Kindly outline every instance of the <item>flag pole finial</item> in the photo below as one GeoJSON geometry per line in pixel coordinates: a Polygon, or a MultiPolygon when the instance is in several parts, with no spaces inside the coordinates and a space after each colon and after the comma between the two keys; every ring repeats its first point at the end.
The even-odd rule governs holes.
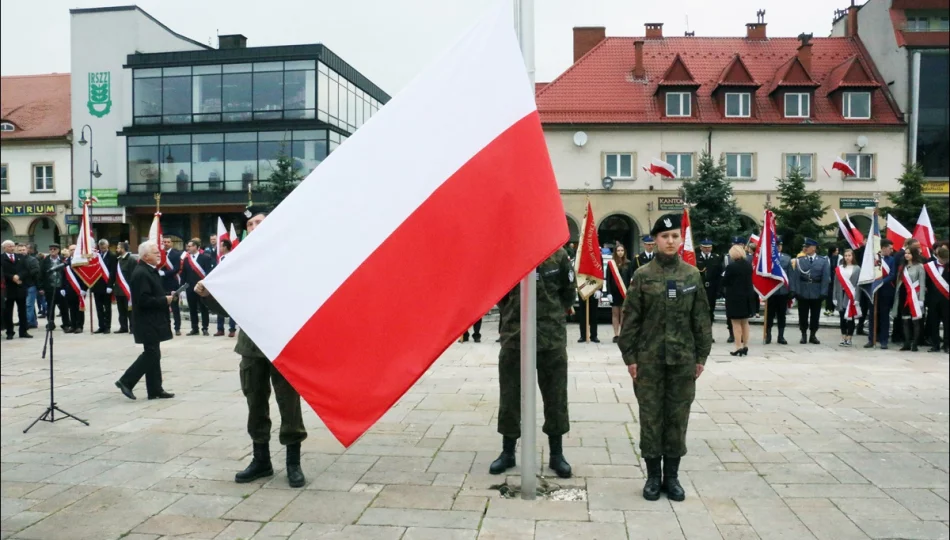
{"type": "Polygon", "coordinates": [[[153,197],[156,203],[156,213],[160,212],[160,205],[161,193],[159,192],[153,194],[153,197]]]}

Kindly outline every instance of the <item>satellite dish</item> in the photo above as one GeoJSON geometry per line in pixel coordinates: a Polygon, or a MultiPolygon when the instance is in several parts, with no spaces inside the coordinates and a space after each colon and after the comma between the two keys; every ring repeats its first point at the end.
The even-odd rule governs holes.
{"type": "Polygon", "coordinates": [[[605,190],[609,190],[613,187],[614,183],[614,179],[608,176],[607,176],[602,179],[602,186],[603,186],[605,190]]]}
{"type": "Polygon", "coordinates": [[[579,131],[574,134],[573,139],[574,144],[579,147],[584,147],[588,141],[588,137],[586,133],[582,131],[579,131]]]}
{"type": "Polygon", "coordinates": [[[856,146],[860,149],[861,149],[865,148],[868,144],[868,139],[865,135],[861,135],[857,137],[856,146]]]}

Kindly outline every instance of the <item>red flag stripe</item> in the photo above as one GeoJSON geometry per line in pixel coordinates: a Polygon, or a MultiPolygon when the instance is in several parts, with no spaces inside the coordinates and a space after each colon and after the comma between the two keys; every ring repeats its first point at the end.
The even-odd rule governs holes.
{"type": "Polygon", "coordinates": [[[930,261],[925,265],[925,269],[932,282],[934,283],[938,291],[946,298],[950,299],[950,286],[937,269],[935,261],[930,261]]]}

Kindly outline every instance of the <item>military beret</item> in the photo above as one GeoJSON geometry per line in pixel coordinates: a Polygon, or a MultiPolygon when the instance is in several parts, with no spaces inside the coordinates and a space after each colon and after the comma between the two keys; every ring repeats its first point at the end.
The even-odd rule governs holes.
{"type": "Polygon", "coordinates": [[[700,242],[700,246],[705,247],[709,247],[713,246],[713,242],[708,239],[704,239],[700,242]]]}
{"type": "Polygon", "coordinates": [[[52,243],[47,247],[50,249],[54,248],[59,249],[61,249],[61,246],[57,243],[52,243]]]}
{"type": "Polygon", "coordinates": [[[266,214],[270,213],[272,209],[268,206],[264,205],[253,205],[247,207],[244,213],[245,219],[250,219],[256,215],[261,214],[266,214]]]}
{"type": "Polygon", "coordinates": [[[655,243],[655,241],[653,237],[649,235],[646,235],[642,237],[642,241],[645,243],[655,243]]]}
{"type": "Polygon", "coordinates": [[[805,245],[808,246],[817,246],[820,244],[815,240],[810,238],[806,238],[805,241],[805,245]]]}
{"type": "Polygon", "coordinates": [[[662,216],[656,221],[651,230],[651,235],[656,236],[661,233],[673,230],[680,230],[681,216],[678,214],[667,214],[662,216]]]}

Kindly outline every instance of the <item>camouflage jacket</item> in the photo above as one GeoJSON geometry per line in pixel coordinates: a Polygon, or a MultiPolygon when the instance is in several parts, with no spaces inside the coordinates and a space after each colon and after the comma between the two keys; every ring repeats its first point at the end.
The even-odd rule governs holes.
{"type": "Polygon", "coordinates": [[[673,262],[665,264],[661,255],[639,269],[634,275],[623,306],[623,324],[619,340],[619,345],[625,364],[629,365],[638,363],[676,365],[696,363],[704,364],[711,350],[712,336],[708,302],[700,272],[677,256],[673,262]]]}
{"type": "MultiPolygon", "coordinates": [[[[553,350],[566,347],[566,314],[574,303],[576,295],[575,276],[567,253],[562,247],[538,267],[537,296],[537,350],[553,350]]],[[[520,283],[498,302],[501,319],[501,344],[502,348],[520,349],[520,283]]]]}
{"type": "MultiPolygon", "coordinates": [[[[267,358],[264,354],[243,330],[238,331],[236,345],[233,351],[243,357],[260,358],[267,358]]],[[[228,315],[220,304],[210,295],[201,299],[212,312],[216,313],[219,317],[228,315]]]]}

